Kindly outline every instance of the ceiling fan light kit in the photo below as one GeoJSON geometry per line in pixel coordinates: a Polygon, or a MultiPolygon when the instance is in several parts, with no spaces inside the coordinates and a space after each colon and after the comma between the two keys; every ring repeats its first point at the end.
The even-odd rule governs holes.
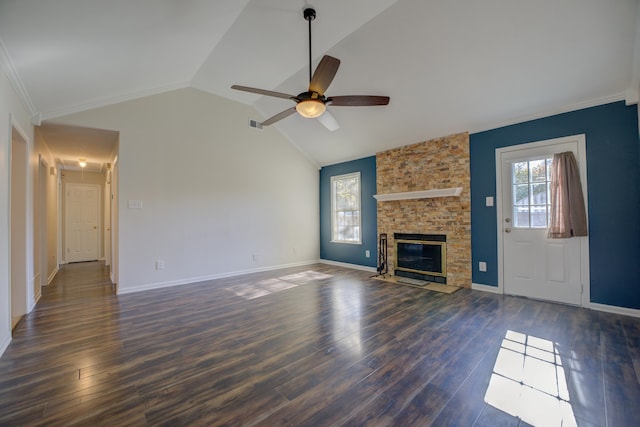
{"type": "Polygon", "coordinates": [[[311,23],[316,17],[316,11],[310,7],[303,10],[303,18],[309,22],[309,90],[301,93],[296,96],[284,93],[237,85],[230,86],[232,89],[291,100],[295,102],[296,106],[283,111],[262,122],[262,126],[267,126],[285,118],[297,112],[301,116],[307,118],[318,118],[322,116],[324,120],[319,121],[331,131],[338,129],[338,124],[326,109],[328,105],[337,106],[380,106],[389,104],[389,97],[383,96],[361,95],[353,95],[330,97],[325,97],[324,93],[331,83],[336,74],[340,64],[339,59],[326,55],[322,58],[315,71],[312,74],[311,27],[311,23]]]}
{"type": "Polygon", "coordinates": [[[321,100],[315,99],[309,99],[299,102],[295,107],[297,112],[302,116],[306,118],[316,118],[323,114],[326,110],[326,106],[321,100]]]}

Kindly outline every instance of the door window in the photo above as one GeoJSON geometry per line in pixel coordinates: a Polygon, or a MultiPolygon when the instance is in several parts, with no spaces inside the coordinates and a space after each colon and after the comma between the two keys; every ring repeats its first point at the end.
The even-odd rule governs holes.
{"type": "Polygon", "coordinates": [[[550,176],[552,157],[544,157],[546,158],[532,159],[511,163],[512,203],[513,226],[517,228],[548,228],[550,209],[550,176]]]}

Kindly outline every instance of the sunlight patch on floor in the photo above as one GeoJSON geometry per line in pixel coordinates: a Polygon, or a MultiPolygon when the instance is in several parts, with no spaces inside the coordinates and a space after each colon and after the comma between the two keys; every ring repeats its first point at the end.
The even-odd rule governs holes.
{"type": "Polygon", "coordinates": [[[560,355],[553,342],[536,337],[508,330],[502,342],[485,396],[485,402],[534,426],[549,426],[568,427],[577,425],[570,400],[565,374],[560,355]]]}
{"type": "Polygon", "coordinates": [[[278,292],[317,281],[325,280],[333,276],[309,270],[304,272],[289,275],[278,278],[265,279],[257,282],[243,283],[238,284],[225,288],[238,296],[249,300],[272,294],[278,292]]]}
{"type": "Polygon", "coordinates": [[[362,293],[360,288],[352,288],[334,287],[332,291],[333,337],[338,346],[349,352],[356,357],[362,357],[362,327],[361,323],[362,315],[362,293]]]}

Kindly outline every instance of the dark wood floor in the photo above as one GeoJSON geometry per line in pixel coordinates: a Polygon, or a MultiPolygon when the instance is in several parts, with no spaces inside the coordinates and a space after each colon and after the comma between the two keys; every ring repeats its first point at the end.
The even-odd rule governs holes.
{"type": "Polygon", "coordinates": [[[119,296],[114,295],[102,263],[65,265],[33,311],[16,327],[12,343],[0,360],[0,425],[28,426],[33,425],[201,425],[322,426],[326,425],[471,426],[631,426],[640,424],[640,319],[468,290],[448,295],[372,280],[369,273],[324,265],[314,265],[119,296]]]}

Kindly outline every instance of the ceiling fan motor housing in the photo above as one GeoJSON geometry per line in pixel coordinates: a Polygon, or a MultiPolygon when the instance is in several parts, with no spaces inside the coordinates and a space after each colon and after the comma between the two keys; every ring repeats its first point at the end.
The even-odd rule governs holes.
{"type": "Polygon", "coordinates": [[[304,19],[308,21],[311,21],[315,19],[316,17],[316,13],[315,9],[311,8],[306,8],[303,13],[304,19]]]}

